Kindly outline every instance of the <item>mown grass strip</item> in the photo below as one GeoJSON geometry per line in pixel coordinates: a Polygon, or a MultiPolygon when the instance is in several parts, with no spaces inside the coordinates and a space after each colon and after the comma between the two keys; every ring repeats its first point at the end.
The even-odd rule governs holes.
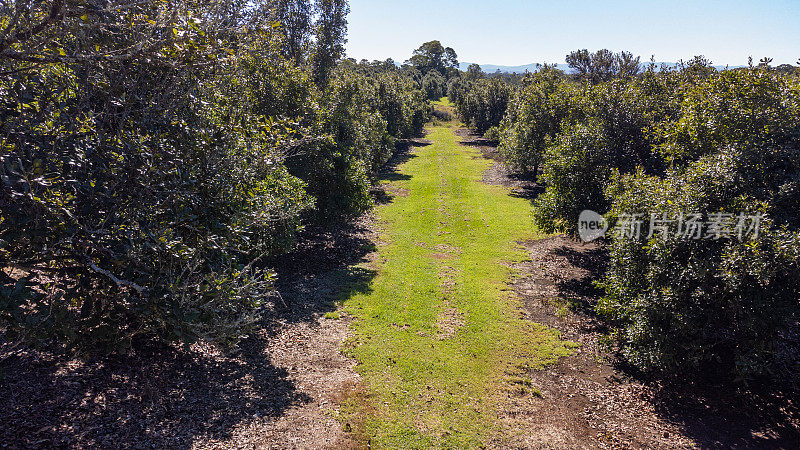
{"type": "Polygon", "coordinates": [[[362,423],[362,434],[377,447],[476,447],[503,431],[495,419],[509,379],[525,367],[543,367],[570,353],[573,343],[561,341],[556,331],[524,321],[518,305],[505,288],[511,273],[510,263],[527,257],[516,242],[538,237],[531,220],[531,206],[526,200],[510,196],[506,189],[481,183],[482,174],[490,165],[476,150],[459,145],[455,135],[456,123],[438,124],[430,129],[432,145],[416,149],[412,158],[391,177],[392,190],[408,193],[377,209],[386,243],[379,251],[381,264],[370,291],[345,300],[345,311],[354,317],[354,337],[347,351],[360,362],[358,369],[364,378],[366,396],[355,398],[345,408],[344,420],[362,423]],[[357,420],[362,411],[369,411],[369,417],[357,420]]]}

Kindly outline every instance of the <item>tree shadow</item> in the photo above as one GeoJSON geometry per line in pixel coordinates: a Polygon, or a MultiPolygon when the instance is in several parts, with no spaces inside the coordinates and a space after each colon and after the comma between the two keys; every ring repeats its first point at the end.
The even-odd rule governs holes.
{"type": "Polygon", "coordinates": [[[499,142],[483,138],[479,133],[472,129],[466,128],[456,129],[456,135],[462,138],[459,142],[460,145],[474,148],[480,151],[482,158],[496,162],[484,175],[484,180],[487,184],[500,185],[510,188],[512,197],[524,199],[533,202],[545,191],[545,187],[538,182],[537,178],[534,174],[514,173],[507,167],[501,154],[498,149],[499,142]]]}
{"type": "Polygon", "coordinates": [[[545,186],[539,184],[532,176],[510,174],[508,177],[514,182],[514,188],[511,194],[512,197],[524,199],[533,203],[539,196],[545,192],[545,186]]]}
{"type": "Polygon", "coordinates": [[[424,139],[409,139],[397,142],[395,151],[390,159],[382,168],[379,175],[380,179],[389,176],[397,175],[400,166],[412,159],[417,157],[413,152],[415,148],[427,147],[433,144],[429,141],[424,139]]]}
{"type": "MultiPolygon", "coordinates": [[[[365,263],[371,262],[369,258],[377,252],[374,235],[367,217],[357,221],[330,225],[323,227],[311,227],[302,233],[294,251],[268,262],[267,266],[275,268],[278,276],[277,288],[283,300],[276,306],[276,314],[283,323],[313,320],[321,314],[335,311],[342,301],[354,295],[371,293],[371,283],[377,271],[363,267],[365,263]]],[[[411,176],[399,173],[400,166],[417,157],[413,152],[415,148],[428,146],[432,143],[424,139],[408,139],[397,142],[396,150],[378,174],[378,181],[386,182],[411,180],[411,176]]],[[[379,184],[372,191],[378,204],[391,202],[396,194],[387,190],[386,185],[379,184]]]]}
{"type": "Polygon", "coordinates": [[[588,275],[586,276],[570,276],[558,279],[555,284],[561,296],[569,299],[571,309],[589,318],[598,323],[602,323],[596,312],[597,299],[602,296],[603,290],[595,285],[601,274],[605,272],[609,258],[607,250],[602,246],[594,246],[578,249],[564,246],[555,249],[551,252],[555,256],[564,258],[572,268],[588,275]]]}
{"type": "Polygon", "coordinates": [[[399,173],[399,167],[409,161],[417,157],[413,152],[413,148],[430,146],[431,142],[421,139],[410,139],[397,142],[396,150],[392,157],[383,167],[378,175],[376,185],[371,192],[377,204],[381,205],[391,203],[398,194],[405,194],[405,190],[401,189],[396,189],[388,185],[388,183],[399,181],[407,181],[413,178],[409,175],[399,173]]]}
{"type": "Polygon", "coordinates": [[[379,186],[372,189],[371,193],[373,196],[377,205],[384,205],[393,202],[396,195],[390,192],[384,186],[379,186]]]}
{"type": "Polygon", "coordinates": [[[411,179],[412,179],[412,177],[408,175],[396,173],[392,173],[390,174],[385,174],[380,176],[379,180],[382,181],[392,182],[393,181],[407,181],[411,179]]]}
{"type": "Polygon", "coordinates": [[[278,275],[277,288],[281,295],[281,300],[276,305],[273,318],[282,323],[287,323],[316,320],[321,314],[336,311],[341,301],[357,294],[366,294],[371,292],[370,284],[377,272],[358,265],[369,262],[368,256],[378,251],[367,223],[358,222],[341,225],[335,228],[321,229],[312,229],[304,232],[296,249],[290,253],[274,260],[270,266],[275,268],[278,275]]]}
{"type": "Polygon", "coordinates": [[[482,155],[487,159],[502,163],[503,159],[498,147],[501,142],[494,140],[486,139],[476,131],[474,129],[466,128],[462,128],[455,131],[456,136],[460,137],[459,145],[476,148],[481,151],[482,155]]]}
{"type": "Polygon", "coordinates": [[[798,448],[800,444],[800,411],[797,394],[787,394],[765,384],[746,389],[728,384],[719,384],[709,380],[695,381],[674,379],[666,381],[660,380],[663,384],[656,390],[652,399],[657,414],[667,420],[676,424],[702,448],[739,448],[743,449],[762,448],[798,448]]]}
{"type": "Polygon", "coordinates": [[[338,302],[358,293],[368,293],[376,271],[356,266],[377,249],[365,224],[347,224],[331,230],[306,232],[295,252],[270,262],[280,276],[277,286],[282,298],[266,313],[259,330],[240,344],[238,352],[228,355],[208,349],[184,348],[138,339],[129,355],[101,357],[81,360],[58,350],[10,349],[10,343],[0,343],[0,424],[0,444],[12,448],[43,448],[62,447],[189,448],[199,440],[223,441],[231,438],[238,427],[252,421],[273,421],[290,409],[313,401],[294,384],[288,370],[273,364],[267,351],[272,338],[287,324],[301,322],[316,323],[323,314],[337,310],[338,302]]]}
{"type": "Polygon", "coordinates": [[[11,448],[95,447],[152,448],[158,447],[189,448],[199,438],[228,439],[237,424],[247,421],[278,417],[291,407],[309,402],[310,398],[296,389],[286,370],[275,366],[263,352],[264,339],[249,339],[243,343],[241,352],[234,356],[184,350],[151,342],[137,342],[132,354],[83,360],[70,358],[57,351],[19,350],[6,355],[2,362],[2,381],[0,389],[0,443],[11,448]]]}
{"type": "Polygon", "coordinates": [[[479,134],[475,133],[475,137],[471,138],[468,140],[460,141],[459,144],[468,146],[481,147],[497,148],[499,145],[499,141],[483,138],[479,134]]]}

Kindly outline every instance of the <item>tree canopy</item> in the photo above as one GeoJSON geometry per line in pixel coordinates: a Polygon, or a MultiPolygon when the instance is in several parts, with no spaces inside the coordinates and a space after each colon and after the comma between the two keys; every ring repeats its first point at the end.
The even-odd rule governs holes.
{"type": "Polygon", "coordinates": [[[292,249],[297,235],[304,226],[342,222],[372,206],[370,191],[377,172],[393,153],[396,140],[418,136],[431,111],[418,82],[392,65],[375,67],[342,63],[348,5],[344,0],[242,2],[237,0],[113,1],[31,0],[0,4],[0,198],[0,320],[9,339],[52,340],[83,350],[125,350],[138,335],[156,336],[169,341],[208,341],[228,347],[247,334],[274,295],[275,272],[265,262],[292,249]]]}
{"type": "Polygon", "coordinates": [[[434,69],[444,76],[448,75],[446,70],[451,68],[456,69],[460,66],[457,55],[454,49],[449,47],[445,48],[438,39],[423,44],[413,52],[413,55],[408,62],[417,68],[425,74],[434,69]]]}
{"type": "Polygon", "coordinates": [[[639,73],[640,69],[640,57],[635,57],[629,52],[614,53],[606,49],[602,49],[592,53],[585,49],[572,51],[565,59],[569,67],[575,70],[583,77],[595,83],[607,81],[615,77],[630,77],[639,73]]]}

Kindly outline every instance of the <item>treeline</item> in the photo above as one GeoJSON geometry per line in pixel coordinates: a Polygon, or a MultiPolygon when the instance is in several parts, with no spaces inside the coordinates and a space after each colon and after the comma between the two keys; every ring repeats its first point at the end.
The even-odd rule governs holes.
{"type": "Polygon", "coordinates": [[[347,220],[371,207],[370,189],[380,167],[390,158],[397,140],[418,136],[431,111],[421,84],[395,67],[342,63],[349,7],[345,0],[179,1],[14,1],[0,4],[0,320],[7,339],[40,342],[54,338],[70,347],[85,350],[125,350],[136,336],[147,334],[187,343],[202,339],[223,345],[233,344],[255,324],[263,306],[274,294],[275,274],[261,262],[289,250],[302,226],[347,220]]]}
{"type": "Polygon", "coordinates": [[[451,92],[463,118],[483,132],[496,125],[502,154],[513,171],[537,177],[546,189],[535,202],[535,221],[542,230],[577,233],[581,211],[592,210],[604,215],[611,226],[607,243],[611,259],[601,286],[606,292],[596,309],[613,325],[613,339],[626,361],[641,369],[742,381],[764,380],[795,382],[799,367],[800,311],[800,81],[792,67],[771,68],[769,59],[742,69],[717,71],[702,57],[674,68],[643,66],[632,55],[577,51],[566,59],[579,73],[570,76],[548,67],[526,76],[521,88],[496,88],[468,72],[451,92]],[[501,89],[512,91],[501,121],[496,121],[504,102],[497,101],[501,89]],[[638,231],[634,233],[612,232],[616,226],[638,231]],[[743,220],[764,216],[758,225],[743,220]]]}
{"type": "MultiPolygon", "coordinates": [[[[449,99],[455,106],[457,112],[463,122],[475,128],[479,133],[484,134],[499,125],[504,116],[515,87],[503,77],[495,76],[490,78],[485,75],[477,64],[472,64],[463,75],[451,79],[448,84],[447,93],[449,99]]],[[[496,137],[495,129],[488,137],[496,137]]]]}

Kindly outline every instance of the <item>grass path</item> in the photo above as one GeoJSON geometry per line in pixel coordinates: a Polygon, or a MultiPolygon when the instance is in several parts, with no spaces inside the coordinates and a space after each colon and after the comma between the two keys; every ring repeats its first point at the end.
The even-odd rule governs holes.
{"type": "MultiPolygon", "coordinates": [[[[538,237],[532,225],[530,203],[511,196],[505,188],[481,184],[482,174],[490,165],[477,150],[458,145],[455,122],[436,124],[429,128],[432,145],[417,148],[411,159],[389,178],[387,190],[396,193],[393,202],[377,207],[384,244],[380,247],[375,268],[378,272],[369,292],[345,300],[343,309],[354,319],[352,340],[346,346],[348,353],[359,361],[358,369],[364,380],[364,394],[351,396],[344,406],[343,419],[375,447],[478,447],[492,439],[515,431],[497,422],[496,413],[512,390],[536,390],[529,381],[519,376],[527,367],[543,367],[570,353],[573,344],[559,340],[557,332],[522,320],[517,301],[511,297],[505,286],[511,275],[510,263],[527,257],[516,242],[538,237]]],[[[436,108],[448,108],[446,101],[436,108]]]]}

